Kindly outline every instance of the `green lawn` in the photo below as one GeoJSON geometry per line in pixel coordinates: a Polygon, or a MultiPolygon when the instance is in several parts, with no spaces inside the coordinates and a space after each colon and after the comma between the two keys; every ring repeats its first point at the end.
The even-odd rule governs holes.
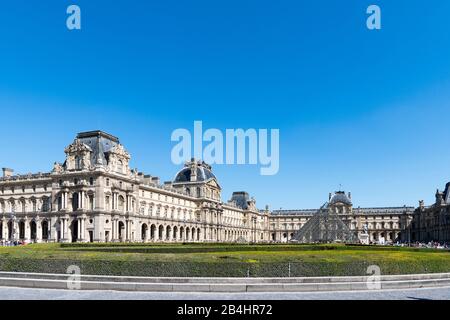
{"type": "Polygon", "coordinates": [[[67,266],[74,264],[79,265],[84,273],[157,276],[257,276],[314,276],[337,275],[365,275],[368,265],[378,265],[384,274],[423,273],[430,272],[450,272],[450,252],[441,250],[419,249],[388,247],[376,247],[333,245],[225,245],[221,244],[153,245],[131,244],[89,244],[77,245],[41,244],[18,247],[0,247],[0,270],[7,271],[52,272],[65,273],[67,266]]]}

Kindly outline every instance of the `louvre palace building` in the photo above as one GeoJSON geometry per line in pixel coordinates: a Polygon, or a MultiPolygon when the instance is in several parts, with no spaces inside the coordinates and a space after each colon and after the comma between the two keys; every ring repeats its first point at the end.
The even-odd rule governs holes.
{"type": "MultiPolygon", "coordinates": [[[[207,163],[191,160],[176,175],[173,181],[161,183],[159,178],[129,169],[130,155],[116,137],[100,131],[79,133],[73,142],[65,150],[66,158],[64,163],[55,163],[51,172],[15,176],[13,169],[4,168],[0,183],[0,237],[2,241],[47,242],[225,242],[262,243],[295,241],[297,235],[317,213],[318,209],[270,211],[268,206],[263,210],[257,209],[255,200],[246,192],[234,192],[229,201],[222,201],[220,184],[207,163]]],[[[450,213],[450,187],[448,184],[445,192],[437,194],[436,204],[426,208],[422,201],[417,209],[413,207],[363,208],[353,206],[351,194],[339,191],[329,195],[326,210],[340,218],[347,229],[359,238],[367,238],[370,243],[386,243],[398,241],[443,240],[449,239],[450,213]]]]}

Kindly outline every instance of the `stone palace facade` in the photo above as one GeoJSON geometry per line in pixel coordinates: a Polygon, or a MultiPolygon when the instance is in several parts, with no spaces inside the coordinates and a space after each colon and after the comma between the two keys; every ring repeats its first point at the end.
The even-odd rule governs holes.
{"type": "MultiPolygon", "coordinates": [[[[13,170],[4,168],[0,184],[0,240],[22,240],[28,242],[250,242],[255,243],[288,242],[318,210],[269,211],[257,209],[255,200],[245,192],[234,192],[230,201],[222,202],[220,185],[210,166],[205,163],[192,160],[185,165],[172,181],[161,184],[159,178],[129,169],[130,155],[120,143],[118,138],[100,131],[79,133],[74,141],[65,149],[66,159],[64,163],[55,163],[52,172],[14,176],[13,170]]],[[[380,208],[353,208],[351,194],[339,191],[329,195],[329,209],[336,213],[355,234],[368,234],[371,242],[411,241],[432,223],[435,226],[436,216],[448,213],[450,205],[416,209],[412,207],[380,208]],[[413,230],[415,225],[421,232],[413,230]]],[[[433,233],[448,229],[448,219],[441,220],[447,224],[434,227],[433,233]]],[[[443,198],[450,203],[450,194],[447,190],[439,199],[443,198]]]]}

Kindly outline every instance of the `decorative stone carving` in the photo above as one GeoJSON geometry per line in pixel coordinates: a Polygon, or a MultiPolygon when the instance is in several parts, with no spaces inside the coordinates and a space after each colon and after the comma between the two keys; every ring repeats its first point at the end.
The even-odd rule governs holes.
{"type": "Polygon", "coordinates": [[[129,166],[130,155],[125,149],[122,145],[119,144],[110,150],[109,155],[109,162],[108,166],[111,171],[113,171],[127,175],[131,174],[129,166]]]}
{"type": "Polygon", "coordinates": [[[130,155],[120,143],[113,148],[111,149],[110,154],[114,154],[115,155],[119,158],[123,158],[129,160],[131,159],[130,155]]]}
{"type": "Polygon", "coordinates": [[[92,152],[92,149],[88,146],[80,141],[79,139],[75,139],[74,142],[65,149],[65,153],[68,154],[81,153],[88,152],[92,152]]]}
{"type": "Polygon", "coordinates": [[[63,166],[60,163],[56,162],[55,161],[54,166],[52,172],[55,173],[62,173],[64,170],[63,166]]]}
{"type": "Polygon", "coordinates": [[[79,139],[75,139],[74,142],[65,149],[65,152],[67,156],[66,161],[66,170],[85,170],[90,168],[91,164],[91,157],[92,149],[88,146],[80,141],[79,139]]]}

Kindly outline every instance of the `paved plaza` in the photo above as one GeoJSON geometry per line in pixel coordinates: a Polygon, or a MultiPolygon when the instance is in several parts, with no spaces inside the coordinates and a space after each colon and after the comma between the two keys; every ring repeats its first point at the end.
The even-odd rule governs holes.
{"type": "Polygon", "coordinates": [[[450,300],[450,287],[426,289],[398,290],[366,291],[343,292],[287,293],[239,293],[235,294],[223,293],[172,293],[142,292],[95,291],[76,291],[44,289],[35,289],[13,288],[5,287],[0,289],[0,300],[450,300]]]}

